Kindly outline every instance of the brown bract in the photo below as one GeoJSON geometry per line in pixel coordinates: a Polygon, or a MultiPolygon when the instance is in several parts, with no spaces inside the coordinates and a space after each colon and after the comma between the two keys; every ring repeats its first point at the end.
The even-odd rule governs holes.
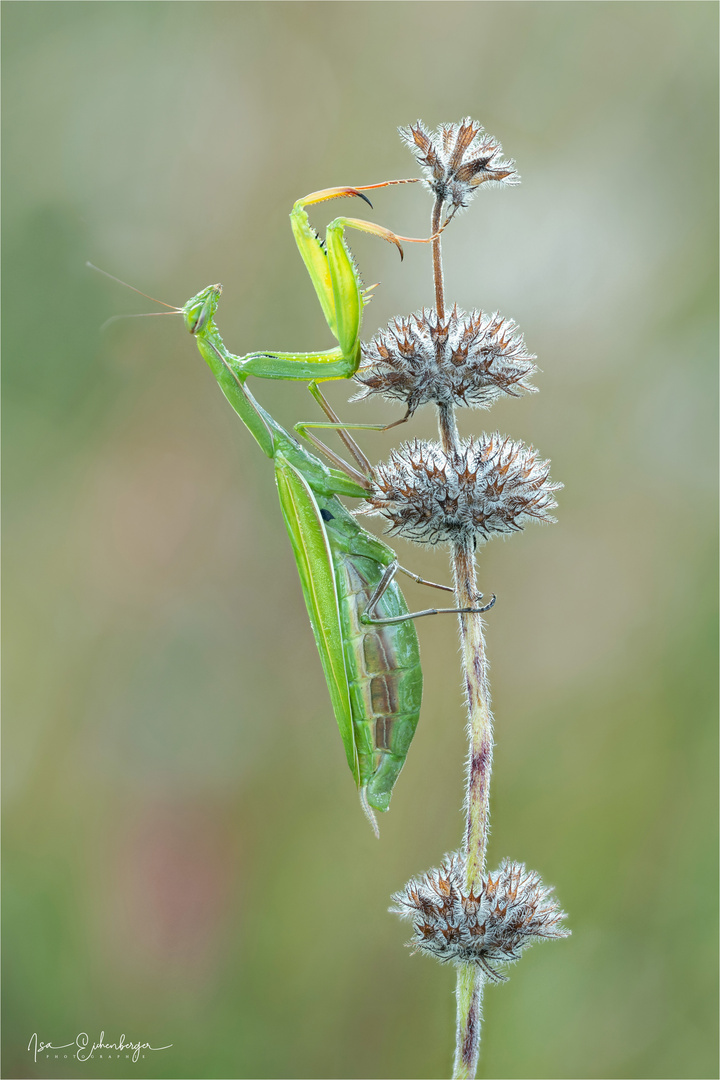
{"type": "Polygon", "coordinates": [[[549,462],[541,460],[533,448],[495,433],[463,441],[457,456],[448,456],[439,443],[419,440],[404,444],[374,470],[369,512],[376,511],[390,522],[390,531],[413,541],[432,545],[443,542],[464,543],[471,540],[484,541],[494,534],[518,531],[529,521],[555,522],[550,512],[557,504],[553,493],[563,485],[549,481],[549,462]]]}
{"type": "Polygon", "coordinates": [[[422,168],[426,183],[433,193],[456,210],[467,206],[481,183],[490,181],[516,185],[520,180],[513,161],[502,160],[502,145],[484,130],[480,124],[467,117],[458,124],[440,125],[435,132],[429,131],[419,119],[416,125],[398,129],[401,137],[411,150],[422,168]]]}
{"type": "Polygon", "coordinates": [[[414,935],[408,947],[427,953],[442,962],[478,965],[489,979],[496,982],[505,981],[506,977],[494,965],[517,961],[524,949],[537,940],[567,937],[571,932],[561,924],[565,917],[549,887],[543,885],[537,873],[527,870],[523,864],[505,859],[494,875],[484,875],[477,893],[467,890],[465,883],[465,866],[462,852],[446,856],[443,865],[410,882],[392,898],[396,906],[390,910],[413,922],[414,935]]]}
{"type": "Polygon", "coordinates": [[[445,318],[439,318],[436,311],[424,309],[409,316],[395,318],[363,347],[361,365],[355,377],[364,389],[356,397],[363,398],[375,393],[405,402],[409,416],[421,405],[431,403],[446,405],[489,407],[501,395],[520,396],[523,391],[536,391],[527,380],[537,369],[515,322],[496,313],[484,314],[477,310],[467,313],[456,306],[445,318]]]}

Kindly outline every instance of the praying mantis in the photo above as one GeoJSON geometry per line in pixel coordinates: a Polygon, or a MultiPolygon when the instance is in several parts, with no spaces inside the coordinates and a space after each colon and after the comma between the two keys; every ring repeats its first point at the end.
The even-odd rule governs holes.
{"type": "MultiPolygon", "coordinates": [[[[222,286],[209,285],[178,310],[229,403],[274,465],[280,505],[291,543],[310,620],[348,764],[360,794],[362,808],[378,836],[375,811],[386,812],[419,720],[423,678],[414,618],[451,611],[486,611],[494,601],[482,608],[433,608],[411,613],[395,579],[399,571],[419,582],[452,592],[452,588],[429,582],[400,566],[394,550],[362,528],[337,496],[365,499],[370,487],[371,465],[323,397],[317,381],[352,377],[360,363],[360,327],[366,296],[344,238],[345,228],[356,228],[384,238],[402,250],[401,238],[378,224],[341,216],[328,225],[324,244],[309,223],[306,206],[344,196],[357,196],[369,201],[359,188],[326,188],[297,201],[290,216],[293,233],[329,327],[339,344],[334,349],[311,354],[258,352],[239,357],[227,351],[214,321],[222,286]],[[336,467],[326,465],[287,431],[257,402],[245,383],[249,377],[306,381],[330,422],[297,424],[295,430],[318,448],[336,467]],[[312,433],[311,428],[336,429],[360,469],[342,460],[312,433]]],[[[377,430],[383,425],[353,425],[377,430]]]]}

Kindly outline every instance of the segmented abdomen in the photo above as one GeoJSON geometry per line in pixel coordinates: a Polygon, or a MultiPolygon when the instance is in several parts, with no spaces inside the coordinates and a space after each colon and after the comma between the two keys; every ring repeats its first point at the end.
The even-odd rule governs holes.
{"type": "MultiPolygon", "coordinates": [[[[422,691],[422,678],[417,637],[412,620],[386,626],[366,625],[360,620],[385,568],[373,559],[353,554],[337,553],[336,571],[354,730],[359,759],[360,779],[369,805],[381,811],[387,810],[394,784],[403,765],[418,722],[422,691]]],[[[392,617],[408,612],[399,589],[393,580],[372,613],[374,618],[392,617]]]]}

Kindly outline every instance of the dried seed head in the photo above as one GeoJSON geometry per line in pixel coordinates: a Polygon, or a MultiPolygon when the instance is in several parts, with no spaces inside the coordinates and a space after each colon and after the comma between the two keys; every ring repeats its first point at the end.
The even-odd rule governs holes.
{"type": "Polygon", "coordinates": [[[444,319],[439,319],[436,310],[422,310],[407,318],[397,317],[362,347],[362,362],[355,379],[364,387],[356,399],[375,393],[404,401],[410,416],[422,404],[430,403],[478,406],[488,408],[500,395],[520,396],[521,392],[537,390],[527,380],[537,369],[515,322],[496,314],[487,315],[475,310],[468,314],[456,306],[444,319]]]}
{"type": "Polygon", "coordinates": [[[418,119],[416,125],[398,129],[401,137],[411,150],[422,168],[427,186],[439,199],[452,205],[454,210],[466,207],[474,196],[479,185],[485,182],[498,182],[511,185],[519,183],[520,179],[513,161],[503,161],[501,144],[483,130],[481,125],[467,117],[459,124],[440,125],[434,134],[418,119]]]}
{"type": "Polygon", "coordinates": [[[441,962],[478,965],[490,981],[499,982],[507,980],[494,966],[518,960],[523,950],[537,940],[567,937],[571,932],[560,922],[566,917],[552,894],[552,889],[544,886],[535,871],[527,871],[523,864],[506,859],[495,874],[483,876],[478,893],[468,892],[465,883],[465,866],[462,852],[447,855],[441,867],[430,871],[423,878],[413,879],[399,892],[392,897],[395,906],[389,910],[413,922],[414,936],[407,946],[433,956],[441,962]]]}
{"type": "Polygon", "coordinates": [[[394,450],[388,462],[380,464],[374,471],[368,511],[379,513],[390,522],[390,531],[413,541],[432,545],[443,542],[463,543],[475,538],[483,542],[495,534],[521,530],[528,521],[554,522],[549,512],[557,505],[553,492],[562,486],[549,480],[549,462],[540,460],[535,449],[495,433],[462,442],[457,458],[449,457],[438,443],[415,440],[394,450]]]}

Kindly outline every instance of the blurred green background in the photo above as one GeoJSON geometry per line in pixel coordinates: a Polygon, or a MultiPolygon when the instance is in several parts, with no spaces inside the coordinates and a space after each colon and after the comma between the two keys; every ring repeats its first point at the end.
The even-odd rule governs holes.
{"type": "MultiPolygon", "coordinates": [[[[710,3],[4,3],[5,747],[4,815],[5,1077],[435,1077],[448,1075],[454,1024],[453,973],[403,949],[408,929],[386,911],[391,893],[461,842],[464,713],[453,620],[420,624],[427,693],[416,740],[377,843],[361,815],[322,679],[267,461],[235,419],[178,318],[101,323],[112,314],[153,310],[152,304],[84,268],[87,259],[170,303],[222,280],[221,331],[232,350],[329,348],[332,343],[287,225],[293,199],[321,187],[417,175],[396,125],[479,119],[519,164],[521,188],[485,190],[445,236],[447,297],[516,318],[539,362],[541,394],[460,416],[463,433],[497,429],[537,446],[561,481],[559,524],[488,545],[480,557],[480,587],[499,596],[487,624],[497,738],[490,865],[512,855],[555,884],[574,936],[530,951],[504,986],[487,990],[481,1077],[716,1077],[716,639],[717,5],[710,3]],[[101,1033],[173,1048],[137,1061],[38,1059],[25,1049],[32,1034],[58,1044],[101,1033]]],[[[405,263],[372,236],[351,238],[367,283],[380,280],[364,334],[433,300],[428,250],[408,247],[405,263]]],[[[417,187],[376,192],[374,218],[404,234],[427,235],[431,199],[417,187]]],[[[285,424],[315,414],[304,388],[258,384],[256,393],[285,424]]],[[[403,562],[432,577],[447,577],[446,554],[397,545],[403,562]]],[[[332,395],[344,417],[395,419],[399,407],[377,402],[348,406],[342,385],[332,395]]],[[[393,432],[363,439],[377,461],[401,438],[393,432]]],[[[417,415],[410,434],[433,437],[434,417],[417,415]]],[[[411,604],[424,605],[423,590],[408,587],[411,604]]]]}

